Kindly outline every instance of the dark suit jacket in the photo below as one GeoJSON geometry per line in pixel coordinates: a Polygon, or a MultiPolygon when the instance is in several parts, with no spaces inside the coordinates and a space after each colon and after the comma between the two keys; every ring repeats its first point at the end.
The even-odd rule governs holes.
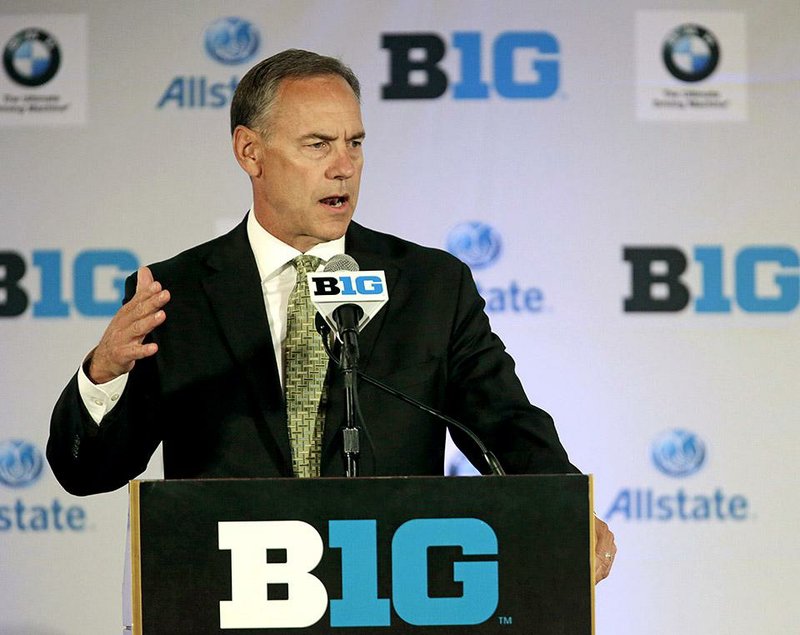
{"type": "MultiPolygon", "coordinates": [[[[160,352],[136,363],[119,404],[97,426],[84,408],[74,376],[55,405],[46,455],[58,480],[70,493],[87,494],[117,489],[142,472],[158,444],[163,441],[165,478],[275,477],[292,475],[285,409],[257,268],[243,222],[228,234],[151,267],[154,275],[171,294],[166,321],[151,334],[160,352]]],[[[445,252],[424,247],[350,223],[345,246],[363,270],[385,270],[390,300],[360,334],[361,367],[365,372],[471,426],[496,454],[509,473],[558,473],[578,471],[569,463],[549,415],[529,403],[500,340],[492,332],[468,267],[445,252]]],[[[434,475],[443,473],[444,426],[433,418],[361,382],[358,395],[371,442],[362,437],[361,475],[434,475]]],[[[345,416],[341,373],[332,364],[328,371],[329,397],[321,467],[322,476],[343,476],[340,428],[345,416]]],[[[484,465],[473,444],[453,430],[454,440],[480,470],[484,465]]],[[[135,291],[135,276],[127,280],[126,299],[135,291]]]]}

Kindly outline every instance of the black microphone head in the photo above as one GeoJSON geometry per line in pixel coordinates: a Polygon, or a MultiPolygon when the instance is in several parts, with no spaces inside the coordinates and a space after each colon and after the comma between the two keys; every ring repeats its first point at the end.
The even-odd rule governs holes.
{"type": "Polygon", "coordinates": [[[351,271],[355,272],[360,270],[358,263],[350,256],[346,254],[339,254],[332,257],[325,265],[323,271],[326,272],[351,271]]]}

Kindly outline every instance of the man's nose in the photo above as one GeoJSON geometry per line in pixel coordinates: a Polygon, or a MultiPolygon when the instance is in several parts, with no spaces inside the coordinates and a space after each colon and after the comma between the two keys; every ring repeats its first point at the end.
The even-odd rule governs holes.
{"type": "Polygon", "coordinates": [[[354,159],[350,155],[347,149],[340,149],[334,155],[328,168],[326,176],[330,179],[336,179],[343,180],[351,178],[356,173],[356,167],[354,159]]]}

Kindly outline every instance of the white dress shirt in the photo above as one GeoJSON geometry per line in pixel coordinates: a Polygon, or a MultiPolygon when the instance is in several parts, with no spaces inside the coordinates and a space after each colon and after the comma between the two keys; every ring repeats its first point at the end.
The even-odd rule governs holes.
{"type": "MultiPolygon", "coordinates": [[[[249,242],[255,257],[258,272],[281,383],[283,387],[283,343],[285,339],[289,295],[294,287],[297,273],[291,261],[303,253],[272,236],[258,223],[251,207],[247,220],[247,233],[249,242]]],[[[118,403],[127,382],[128,373],[102,384],[93,384],[81,367],[78,372],[78,385],[82,401],[95,422],[99,424],[104,416],[118,403]]],[[[344,253],[345,241],[344,236],[336,240],[316,245],[304,253],[322,258],[323,264],[335,255],[344,253]]],[[[169,313],[169,303],[164,310],[169,313]]]]}

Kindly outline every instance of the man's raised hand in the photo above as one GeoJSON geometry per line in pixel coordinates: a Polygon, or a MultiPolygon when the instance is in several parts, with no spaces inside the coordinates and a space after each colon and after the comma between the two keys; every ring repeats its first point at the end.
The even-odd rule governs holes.
{"type": "Polygon", "coordinates": [[[170,299],[169,291],[162,289],[161,284],[154,280],[152,273],[148,267],[141,267],[137,273],[137,284],[135,296],[118,310],[106,329],[99,343],[92,353],[87,373],[91,381],[97,384],[107,382],[132,370],[137,360],[154,355],[159,347],[154,343],[143,344],[144,338],[167,318],[163,308],[170,299]]]}

